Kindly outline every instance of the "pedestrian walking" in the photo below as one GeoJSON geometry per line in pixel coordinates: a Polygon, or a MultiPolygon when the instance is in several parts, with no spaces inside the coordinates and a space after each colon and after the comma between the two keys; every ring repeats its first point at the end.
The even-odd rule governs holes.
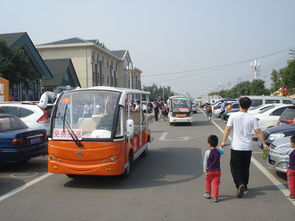
{"type": "Polygon", "coordinates": [[[216,148],[218,144],[218,137],[215,135],[210,135],[208,138],[208,145],[209,149],[205,153],[204,161],[203,162],[204,172],[206,176],[205,181],[205,192],[204,197],[208,199],[212,198],[214,202],[218,202],[219,200],[219,190],[221,173],[220,164],[220,155],[223,154],[223,150],[218,148],[216,148]],[[211,188],[211,183],[213,186],[212,191],[211,188]]]}
{"type": "Polygon", "coordinates": [[[208,103],[206,107],[206,114],[208,121],[211,121],[212,119],[212,107],[210,103],[208,103]]]}
{"type": "Polygon", "coordinates": [[[248,191],[249,173],[249,169],[250,165],[253,146],[252,130],[254,130],[258,138],[263,144],[264,148],[268,149],[269,148],[265,141],[261,130],[255,117],[247,112],[251,105],[251,101],[248,97],[244,97],[239,100],[239,112],[231,114],[226,125],[223,138],[220,147],[223,148],[231,131],[233,131],[232,141],[231,148],[230,167],[232,176],[237,189],[237,197],[239,198],[243,197],[244,193],[248,191]]]}
{"type": "Polygon", "coordinates": [[[154,107],[154,116],[156,121],[158,121],[159,110],[160,108],[159,107],[159,103],[157,102],[155,102],[154,105],[153,109],[154,107]]]}
{"type": "Polygon", "coordinates": [[[282,148],[277,150],[269,149],[270,152],[274,152],[278,154],[287,155],[289,155],[288,172],[287,170],[288,184],[290,193],[289,198],[293,200],[295,200],[295,135],[293,135],[290,140],[290,148],[286,149],[282,148]]]}
{"type": "Polygon", "coordinates": [[[168,117],[169,109],[168,105],[166,101],[164,101],[164,105],[162,109],[162,116],[164,121],[167,121],[168,117]]]}

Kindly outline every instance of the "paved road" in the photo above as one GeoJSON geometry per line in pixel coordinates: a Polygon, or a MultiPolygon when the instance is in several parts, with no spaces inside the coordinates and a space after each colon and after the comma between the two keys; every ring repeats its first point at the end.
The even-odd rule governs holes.
{"type": "MultiPolygon", "coordinates": [[[[216,126],[206,121],[205,117],[200,113],[194,116],[194,122],[192,126],[169,126],[167,122],[159,122],[151,124],[155,141],[150,146],[147,156],[138,160],[135,164],[130,178],[124,180],[114,177],[109,178],[103,177],[89,177],[82,179],[71,180],[64,175],[52,175],[12,196],[0,201],[0,220],[7,220],[11,221],[18,220],[28,221],[41,220],[71,220],[132,221],[169,220],[173,221],[188,220],[237,220],[241,221],[258,220],[294,220],[295,212],[295,207],[260,170],[252,164],[249,188],[249,192],[243,199],[237,199],[235,189],[229,169],[229,149],[221,159],[222,171],[220,197],[221,201],[217,203],[202,198],[204,190],[204,178],[202,170],[202,159],[207,146],[206,140],[209,134],[217,134],[221,140],[222,134],[216,126]]],[[[4,196],[8,192],[46,173],[46,157],[40,157],[29,162],[28,164],[1,168],[0,173],[0,195],[4,196]]],[[[254,154],[258,162],[264,163],[259,152],[254,154]]],[[[225,124],[220,120],[215,122],[223,128],[225,124]]],[[[279,180],[285,184],[284,176],[279,180]]]]}

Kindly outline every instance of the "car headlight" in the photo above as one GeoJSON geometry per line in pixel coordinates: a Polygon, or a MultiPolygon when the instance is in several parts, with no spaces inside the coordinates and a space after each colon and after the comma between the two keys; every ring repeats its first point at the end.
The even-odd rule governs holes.
{"type": "Polygon", "coordinates": [[[272,141],[280,138],[285,137],[285,134],[281,133],[276,133],[272,134],[267,138],[272,141]]]}

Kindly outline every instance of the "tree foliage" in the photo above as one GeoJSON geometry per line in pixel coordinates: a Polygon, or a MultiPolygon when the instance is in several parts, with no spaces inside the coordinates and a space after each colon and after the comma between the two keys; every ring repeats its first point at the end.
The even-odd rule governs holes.
{"type": "Polygon", "coordinates": [[[170,86],[159,86],[154,83],[153,85],[149,86],[143,86],[143,90],[151,93],[150,95],[150,99],[151,101],[155,101],[163,98],[163,94],[166,101],[170,96],[172,96],[176,94],[172,91],[170,86]]]}
{"type": "Polygon", "coordinates": [[[280,88],[286,88],[288,93],[293,94],[295,93],[295,59],[291,61],[289,61],[287,66],[283,68],[278,71],[277,70],[273,70],[271,74],[271,78],[272,82],[271,87],[272,92],[274,92],[278,90],[280,88]]]}
{"type": "Polygon", "coordinates": [[[264,85],[265,82],[262,80],[253,80],[252,82],[246,81],[240,83],[236,85],[232,88],[228,90],[222,90],[218,92],[211,93],[210,95],[214,95],[212,94],[218,95],[222,97],[231,98],[237,98],[241,96],[258,95],[268,95],[271,93],[270,92],[264,85]]]}
{"type": "Polygon", "coordinates": [[[29,59],[29,58],[25,52],[22,48],[12,48],[8,47],[5,41],[0,41],[0,76],[10,81],[11,84],[17,84],[22,83],[25,85],[27,85],[32,81],[36,80],[41,79],[41,74],[35,71],[29,59]]]}

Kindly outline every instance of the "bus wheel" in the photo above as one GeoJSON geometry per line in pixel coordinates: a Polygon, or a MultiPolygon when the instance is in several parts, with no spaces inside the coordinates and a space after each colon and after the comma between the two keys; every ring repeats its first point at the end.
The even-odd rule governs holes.
{"type": "Polygon", "coordinates": [[[72,178],[73,179],[78,177],[78,175],[71,174],[67,174],[66,175],[68,178],[72,178]]]}
{"type": "Polygon", "coordinates": [[[142,156],[143,157],[145,157],[147,154],[148,148],[147,148],[143,151],[142,156]]]}
{"type": "Polygon", "coordinates": [[[129,159],[127,167],[125,168],[125,172],[121,175],[122,179],[123,177],[124,179],[129,177],[130,176],[130,172],[132,167],[133,161],[133,157],[131,153],[129,155],[129,159]]]}

